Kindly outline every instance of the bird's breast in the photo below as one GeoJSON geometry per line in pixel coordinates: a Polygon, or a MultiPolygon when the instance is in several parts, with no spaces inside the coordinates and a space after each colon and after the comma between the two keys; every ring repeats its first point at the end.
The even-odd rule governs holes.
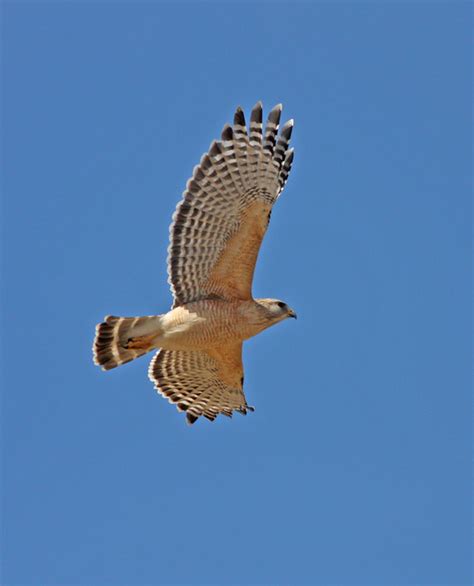
{"type": "Polygon", "coordinates": [[[255,335],[251,317],[246,306],[248,302],[213,300],[203,300],[181,306],[172,310],[162,317],[162,332],[156,345],[168,349],[189,349],[208,348],[227,343],[241,341],[255,335]]]}

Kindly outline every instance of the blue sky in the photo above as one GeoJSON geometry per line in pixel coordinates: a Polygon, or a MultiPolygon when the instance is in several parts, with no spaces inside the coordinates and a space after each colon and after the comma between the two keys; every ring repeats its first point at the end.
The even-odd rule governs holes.
{"type": "Polygon", "coordinates": [[[471,223],[470,202],[470,3],[342,3],[19,3],[3,4],[3,382],[2,583],[6,585],[317,584],[470,585],[470,561],[470,315],[471,223]],[[299,321],[288,320],[244,345],[246,394],[255,414],[186,426],[182,415],[155,393],[146,375],[148,358],[105,374],[92,364],[91,347],[95,325],[105,314],[136,315],[166,312],[172,301],[166,281],[166,249],[171,215],[194,165],[239,104],[247,111],[260,98],[267,110],[282,101],[285,119],[294,118],[295,163],[286,190],[275,208],[256,271],[254,294],[282,298],[298,311],[299,321]]]}

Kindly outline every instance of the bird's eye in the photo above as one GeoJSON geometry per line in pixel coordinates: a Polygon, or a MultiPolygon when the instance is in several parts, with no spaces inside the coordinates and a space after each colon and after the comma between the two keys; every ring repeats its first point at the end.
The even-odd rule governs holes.
{"type": "Polygon", "coordinates": [[[286,307],[286,304],[282,302],[278,302],[277,304],[279,308],[283,308],[282,309],[286,307]]]}

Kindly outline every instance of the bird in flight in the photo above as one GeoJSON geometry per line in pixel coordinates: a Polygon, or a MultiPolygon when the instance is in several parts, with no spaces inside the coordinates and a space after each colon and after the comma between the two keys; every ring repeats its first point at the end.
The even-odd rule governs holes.
{"type": "Polygon", "coordinates": [[[272,208],[284,188],[293,160],[293,149],[288,148],[294,120],[287,121],[278,133],[282,106],[277,104],[270,112],[263,130],[262,123],[262,105],[259,101],[252,110],[248,129],[241,107],[237,108],[232,125],[225,125],[220,141],[214,141],[193,172],[172,219],[168,252],[168,275],[174,302],[171,310],[165,314],[140,317],[124,317],[108,316],[97,326],[93,349],[94,362],[105,370],[110,370],[154,350],[158,350],[150,363],[148,373],[158,392],[186,413],[187,422],[192,425],[201,415],[213,421],[219,413],[230,417],[234,411],[244,414],[255,409],[248,405],[243,390],[244,380],[242,358],[243,341],[287,318],[296,318],[295,312],[283,301],[268,298],[254,299],[252,295],[252,281],[258,252],[269,222],[272,208]]]}

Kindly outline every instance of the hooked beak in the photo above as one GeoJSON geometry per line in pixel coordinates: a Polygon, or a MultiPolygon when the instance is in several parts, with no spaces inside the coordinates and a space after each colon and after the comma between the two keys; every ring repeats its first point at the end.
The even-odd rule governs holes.
{"type": "Polygon", "coordinates": [[[289,317],[296,319],[297,319],[297,314],[293,311],[295,310],[289,309],[288,316],[289,317]]]}

